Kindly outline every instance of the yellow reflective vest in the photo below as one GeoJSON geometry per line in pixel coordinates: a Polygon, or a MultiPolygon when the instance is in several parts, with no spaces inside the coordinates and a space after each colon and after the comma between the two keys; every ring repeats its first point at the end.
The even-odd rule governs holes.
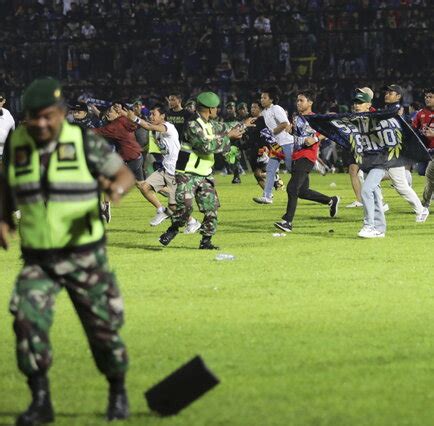
{"type": "MultiPolygon", "coordinates": [[[[214,163],[214,153],[206,154],[196,153],[189,144],[184,142],[181,146],[181,149],[178,156],[178,160],[176,164],[176,171],[182,173],[190,173],[202,176],[207,176],[211,174],[214,163]]],[[[210,122],[206,122],[200,117],[196,119],[196,120],[204,131],[207,138],[214,139],[215,135],[213,127],[210,122]]]]}
{"type": "Polygon", "coordinates": [[[12,135],[9,146],[8,181],[18,208],[22,212],[19,227],[22,248],[34,250],[53,250],[85,246],[102,240],[104,236],[104,226],[100,216],[98,183],[89,170],[86,159],[83,134],[80,128],[65,121],[62,128],[55,150],[51,153],[46,171],[41,175],[40,155],[35,142],[24,126],[19,126],[12,135]]]}

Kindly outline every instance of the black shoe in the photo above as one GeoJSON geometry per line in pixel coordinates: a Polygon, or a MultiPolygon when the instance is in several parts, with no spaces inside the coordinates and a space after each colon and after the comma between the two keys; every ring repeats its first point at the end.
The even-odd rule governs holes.
{"type": "Polygon", "coordinates": [[[121,420],[125,419],[129,417],[129,409],[128,398],[125,390],[118,391],[114,391],[110,390],[109,397],[109,401],[106,415],[109,422],[110,421],[117,420],[121,420]]]}
{"type": "Polygon", "coordinates": [[[54,413],[50,397],[48,377],[39,375],[37,376],[32,376],[28,378],[28,383],[32,393],[32,401],[28,409],[17,418],[16,422],[16,426],[34,426],[36,425],[50,423],[54,421],[54,413]]]}
{"type": "Polygon", "coordinates": [[[168,230],[160,236],[159,241],[162,245],[167,246],[175,237],[178,234],[178,230],[173,230],[175,229],[168,228],[168,230]]]}
{"type": "Polygon", "coordinates": [[[292,224],[288,222],[285,220],[282,221],[276,222],[275,221],[274,226],[277,228],[285,232],[292,232],[292,224]]]}
{"type": "Polygon", "coordinates": [[[340,197],[338,196],[335,196],[331,197],[331,200],[329,204],[330,208],[330,217],[332,217],[332,218],[336,216],[338,212],[338,206],[340,201],[340,197]]]}
{"type": "Polygon", "coordinates": [[[200,243],[199,248],[199,249],[212,250],[219,250],[219,247],[215,246],[211,243],[211,237],[203,237],[200,243]]]}
{"type": "Polygon", "coordinates": [[[232,181],[232,184],[239,184],[241,183],[241,179],[238,177],[234,177],[232,181]]]}

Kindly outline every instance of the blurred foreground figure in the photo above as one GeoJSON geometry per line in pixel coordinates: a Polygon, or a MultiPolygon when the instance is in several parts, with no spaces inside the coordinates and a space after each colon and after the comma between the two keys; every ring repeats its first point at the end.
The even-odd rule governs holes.
{"type": "Polygon", "coordinates": [[[32,394],[32,401],[27,410],[18,417],[16,425],[33,425],[54,421],[47,372],[53,360],[48,331],[52,324],[55,298],[62,288],[66,288],[84,328],[98,369],[106,376],[110,387],[107,420],[122,419],[128,417],[128,402],[124,382],[128,363],[126,348],[118,333],[123,321],[123,304],[114,274],[110,271],[106,256],[104,226],[100,215],[99,190],[104,190],[113,202],[118,202],[134,183],[134,178],[119,156],[113,152],[104,139],[68,123],[65,118],[66,111],[59,82],[50,78],[34,80],[24,93],[23,102],[27,121],[10,134],[6,142],[0,194],[0,245],[7,250],[9,233],[14,229],[11,212],[18,207],[21,211],[19,229],[24,266],[17,279],[10,304],[10,311],[15,316],[14,329],[17,340],[16,352],[19,370],[25,375],[32,394]]]}

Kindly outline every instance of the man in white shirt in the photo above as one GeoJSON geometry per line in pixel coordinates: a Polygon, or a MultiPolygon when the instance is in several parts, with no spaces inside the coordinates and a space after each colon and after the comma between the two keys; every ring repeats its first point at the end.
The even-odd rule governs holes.
{"type": "Polygon", "coordinates": [[[9,134],[11,130],[15,130],[15,122],[10,112],[4,106],[6,102],[6,98],[3,93],[0,92],[0,161],[3,154],[4,145],[9,134]]]}
{"type": "MultiPolygon", "coordinates": [[[[150,123],[134,115],[133,111],[128,111],[128,118],[146,130],[155,132],[155,139],[163,157],[162,162],[163,167],[155,171],[146,179],[142,185],[142,192],[145,197],[157,210],[156,215],[150,222],[151,226],[157,226],[170,216],[170,210],[174,211],[176,207],[175,192],[176,194],[175,168],[180,148],[179,134],[175,126],[166,120],[166,109],[164,105],[156,103],[150,111],[150,123]],[[168,194],[168,209],[163,206],[157,197],[155,193],[163,191],[168,194]]],[[[197,220],[190,218],[186,229],[187,233],[194,233],[200,228],[201,224],[197,220]]]]}
{"type": "Polygon", "coordinates": [[[270,88],[265,90],[261,94],[261,104],[264,109],[261,114],[264,118],[265,124],[272,133],[275,139],[272,145],[271,155],[266,168],[266,181],[262,197],[253,198],[254,201],[260,204],[272,204],[272,193],[276,172],[278,171],[281,159],[284,159],[286,168],[290,173],[291,171],[293,146],[294,142],[293,136],[289,133],[292,129],[287,114],[283,108],[275,103],[279,101],[277,88],[270,88]]]}

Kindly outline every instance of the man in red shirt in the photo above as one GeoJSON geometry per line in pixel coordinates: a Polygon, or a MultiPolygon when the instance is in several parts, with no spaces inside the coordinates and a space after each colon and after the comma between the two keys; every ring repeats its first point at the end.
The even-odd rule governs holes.
{"type": "Polygon", "coordinates": [[[273,223],[276,227],[286,232],[292,232],[292,221],[295,214],[298,198],[314,201],[329,206],[329,212],[331,217],[335,217],[337,213],[340,198],[336,196],[330,197],[309,188],[309,173],[313,168],[318,157],[319,145],[319,140],[325,138],[311,128],[303,116],[313,114],[312,109],[312,105],[315,99],[314,93],[309,90],[305,90],[298,93],[296,104],[298,113],[294,118],[293,122],[294,150],[292,157],[293,162],[292,167],[291,178],[287,186],[288,201],[287,210],[281,221],[273,223]]]}
{"type": "MultiPolygon", "coordinates": [[[[137,129],[137,125],[133,123],[127,118],[117,112],[123,107],[119,104],[114,104],[104,113],[105,117],[109,123],[101,127],[93,129],[94,132],[103,136],[111,143],[115,145],[116,149],[126,165],[135,176],[136,186],[144,196],[142,188],[145,180],[143,170],[143,158],[140,146],[136,139],[135,132],[137,129]]],[[[108,224],[111,219],[110,205],[109,201],[105,200],[101,205],[102,213],[108,224]]]]}
{"type": "Polygon", "coordinates": [[[107,138],[115,144],[118,152],[128,167],[133,173],[136,179],[136,185],[142,181],[144,181],[142,165],[143,159],[140,146],[135,137],[135,131],[138,127],[125,117],[120,115],[116,109],[116,105],[114,105],[108,109],[105,115],[109,123],[102,127],[94,129],[94,132],[107,138]]]}
{"type": "MultiPolygon", "coordinates": [[[[420,131],[420,133],[424,136],[426,146],[432,156],[434,153],[434,88],[429,88],[424,91],[425,104],[426,106],[418,112],[412,123],[413,127],[420,131]]],[[[428,164],[425,174],[426,178],[426,182],[422,200],[423,206],[427,208],[429,207],[434,190],[434,162],[432,159],[428,164]]]]}

